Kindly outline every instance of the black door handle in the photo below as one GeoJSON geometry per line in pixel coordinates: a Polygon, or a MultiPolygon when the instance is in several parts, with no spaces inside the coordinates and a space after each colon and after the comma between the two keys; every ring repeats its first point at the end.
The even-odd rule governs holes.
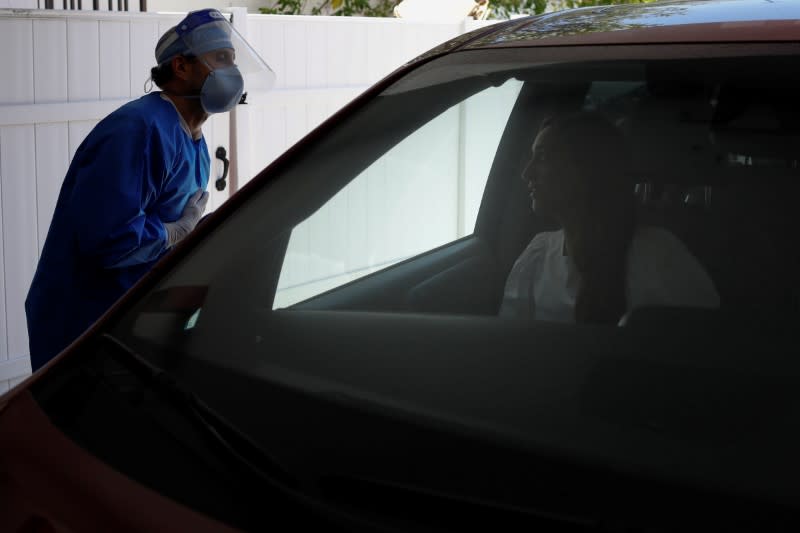
{"type": "Polygon", "coordinates": [[[220,191],[224,190],[226,186],[226,180],[229,168],[230,161],[226,158],[227,154],[226,150],[223,146],[219,146],[216,150],[215,155],[216,158],[222,160],[223,164],[223,173],[221,177],[216,179],[215,184],[216,189],[220,191]]]}

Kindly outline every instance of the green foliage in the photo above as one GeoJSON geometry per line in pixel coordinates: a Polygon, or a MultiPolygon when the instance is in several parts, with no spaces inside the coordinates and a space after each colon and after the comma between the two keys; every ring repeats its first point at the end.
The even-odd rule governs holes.
{"type": "Polygon", "coordinates": [[[489,0],[489,3],[491,11],[489,17],[495,19],[506,19],[513,14],[526,14],[531,15],[544,13],[549,7],[551,11],[584,7],[603,5],[646,3],[654,1],[652,0],[489,0]]]}
{"type": "Polygon", "coordinates": [[[548,0],[489,0],[489,6],[490,10],[489,15],[489,19],[507,19],[512,14],[534,14],[543,13],[546,9],[548,4],[548,0]]]}
{"type": "MultiPolygon", "coordinates": [[[[272,0],[271,7],[263,7],[258,10],[264,14],[283,14],[296,15],[303,14],[318,15],[324,12],[330,12],[334,15],[343,16],[356,16],[389,17],[393,16],[393,8],[400,0],[272,0]]],[[[547,10],[557,10],[600,5],[642,3],[646,3],[654,0],[489,0],[490,11],[489,18],[496,19],[506,19],[513,14],[538,14],[543,13],[547,10]]]]}
{"type": "Polygon", "coordinates": [[[278,0],[270,7],[263,7],[259,8],[259,12],[263,14],[282,14],[291,15],[306,14],[306,4],[308,3],[304,0],[278,0]]]}
{"type": "Polygon", "coordinates": [[[326,0],[321,4],[323,8],[328,2],[334,10],[332,15],[353,16],[389,17],[393,16],[393,8],[399,2],[392,0],[326,0]]]}
{"type": "Polygon", "coordinates": [[[393,8],[399,2],[395,0],[278,0],[274,0],[272,6],[259,8],[261,14],[282,14],[297,15],[302,14],[319,15],[327,9],[335,16],[355,16],[388,17],[393,16],[393,8]]]}

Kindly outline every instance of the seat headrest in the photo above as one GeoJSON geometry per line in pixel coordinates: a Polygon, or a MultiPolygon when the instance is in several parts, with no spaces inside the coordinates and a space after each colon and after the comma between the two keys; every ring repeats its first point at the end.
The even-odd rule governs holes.
{"type": "Polygon", "coordinates": [[[708,185],[767,178],[800,177],[800,124],[789,123],[781,115],[780,102],[765,102],[753,97],[735,105],[696,95],[656,94],[643,98],[626,125],[631,147],[633,168],[640,181],[655,183],[679,183],[689,185],[708,185]]]}

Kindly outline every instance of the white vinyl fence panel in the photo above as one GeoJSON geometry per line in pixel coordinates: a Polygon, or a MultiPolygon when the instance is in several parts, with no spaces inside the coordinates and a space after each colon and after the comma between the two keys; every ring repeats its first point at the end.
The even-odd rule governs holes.
{"type": "Polygon", "coordinates": [[[276,87],[270,92],[248,91],[249,106],[239,128],[238,138],[255,139],[247,144],[248,158],[240,162],[240,186],[281,153],[368,87],[390,73],[405,62],[447,40],[487,22],[433,23],[379,18],[248,15],[246,36],[277,74],[276,87]]]}
{"type": "MultiPolygon", "coordinates": [[[[47,232],[61,184],[71,158],[86,135],[100,119],[124,103],[143,94],[158,37],[181,18],[181,14],[35,10],[38,2],[0,1],[0,48],[9,50],[0,87],[0,392],[17,383],[30,372],[24,302],[47,232]]],[[[271,91],[249,90],[248,105],[239,107],[234,113],[214,116],[203,128],[214,165],[212,169],[210,210],[225,200],[230,191],[216,192],[212,183],[222,170],[221,162],[213,160],[216,146],[226,146],[239,186],[355,96],[406,61],[448,39],[484,23],[434,24],[391,19],[246,15],[244,9],[232,8],[234,23],[277,73],[277,86],[271,91]],[[229,146],[229,129],[234,128],[236,147],[229,146]]],[[[354,214],[353,229],[368,219],[369,225],[381,223],[366,213],[354,214]]],[[[344,217],[344,206],[332,207],[330,217],[344,217]]]]}
{"type": "Polygon", "coordinates": [[[17,9],[36,9],[38,6],[38,0],[0,0],[0,9],[8,8],[17,9]]]}

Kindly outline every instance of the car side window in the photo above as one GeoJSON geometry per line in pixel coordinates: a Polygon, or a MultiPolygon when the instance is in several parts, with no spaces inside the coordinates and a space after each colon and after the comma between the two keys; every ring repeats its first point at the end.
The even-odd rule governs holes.
{"type": "Polygon", "coordinates": [[[459,103],[425,124],[375,161],[312,215],[293,228],[281,270],[273,308],[284,308],[468,235],[473,232],[488,173],[511,110],[522,85],[521,81],[512,79],[497,87],[490,87],[459,103]]]}

